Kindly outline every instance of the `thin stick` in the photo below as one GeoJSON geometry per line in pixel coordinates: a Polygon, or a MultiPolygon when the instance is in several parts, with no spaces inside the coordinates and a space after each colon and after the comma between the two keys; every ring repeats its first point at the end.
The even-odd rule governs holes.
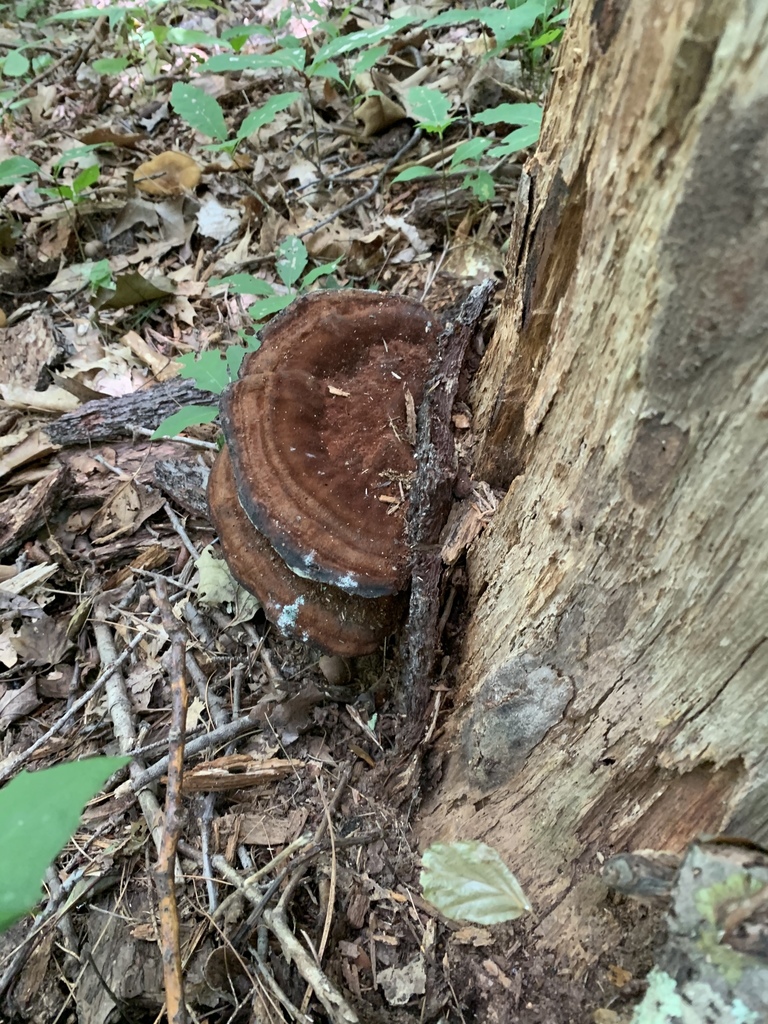
{"type": "Polygon", "coordinates": [[[143,638],[143,634],[137,634],[126,648],[101,674],[90,688],[68,708],[66,712],[39,738],[0,771],[0,784],[6,782],[15,774],[16,770],[28,762],[36,752],[42,747],[68,723],[82,707],[86,705],[105,685],[110,678],[125,662],[143,638]]]}
{"type": "Polygon", "coordinates": [[[168,1024],[186,1024],[188,1018],[185,1002],[178,912],[174,879],[177,843],[182,830],[183,810],[182,788],[187,697],[185,673],[185,641],[171,610],[165,580],[159,577],[155,591],[156,600],[162,616],[163,624],[171,639],[171,684],[172,712],[169,733],[169,760],[163,835],[156,866],[155,879],[159,899],[158,909],[168,1024]]]}
{"type": "Polygon", "coordinates": [[[344,214],[349,212],[370,199],[378,192],[386,175],[402,156],[417,144],[421,137],[421,130],[417,128],[408,140],[384,166],[372,185],[366,192],[337,209],[335,212],[317,224],[301,232],[297,237],[301,239],[317,232],[344,214]]]}

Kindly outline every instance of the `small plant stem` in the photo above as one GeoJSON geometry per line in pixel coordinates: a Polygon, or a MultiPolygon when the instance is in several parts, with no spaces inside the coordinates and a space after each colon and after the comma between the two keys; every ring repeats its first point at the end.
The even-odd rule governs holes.
{"type": "Polygon", "coordinates": [[[450,239],[450,226],[448,214],[448,196],[445,152],[444,141],[444,133],[440,131],[441,165],[441,171],[444,200],[444,214],[446,233],[446,240],[450,239]]]}

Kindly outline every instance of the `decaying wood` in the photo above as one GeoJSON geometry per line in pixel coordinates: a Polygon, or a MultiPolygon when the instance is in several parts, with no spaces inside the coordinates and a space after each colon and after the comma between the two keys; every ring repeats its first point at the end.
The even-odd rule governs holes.
{"type": "Polygon", "coordinates": [[[208,518],[208,508],[206,496],[209,468],[200,454],[192,458],[182,459],[159,459],[154,466],[154,479],[161,490],[183,509],[191,514],[208,518]]]}
{"type": "Polygon", "coordinates": [[[185,406],[195,404],[212,405],[217,401],[210,392],[202,391],[190,380],[176,378],[170,381],[118,398],[111,397],[86,403],[72,413],[67,413],[45,427],[46,431],[53,443],[61,446],[88,445],[132,436],[136,428],[155,429],[161,421],[185,406]]]}
{"type": "Polygon", "coordinates": [[[0,558],[15,552],[23,542],[40,530],[68,496],[72,486],[72,477],[66,466],[58,465],[40,481],[19,494],[13,495],[0,504],[0,558]]]}
{"type": "Polygon", "coordinates": [[[487,281],[472,290],[455,320],[447,324],[439,340],[435,368],[427,384],[417,418],[416,475],[410,494],[407,524],[407,541],[412,554],[412,582],[408,617],[404,638],[402,678],[409,724],[408,741],[418,732],[428,699],[438,638],[439,588],[443,563],[438,542],[449,513],[458,467],[451,418],[460,375],[467,347],[476,334],[486,306],[494,290],[494,282],[487,281]]]}
{"type": "Polygon", "coordinates": [[[601,858],[640,848],[680,851],[698,833],[728,832],[768,841],[768,696],[766,480],[768,189],[763,169],[768,136],[768,7],[721,0],[628,0],[617,5],[594,1],[573,8],[537,155],[526,165],[509,259],[510,278],[498,329],[474,382],[473,407],[482,437],[477,474],[509,492],[468,558],[472,615],[465,642],[461,704],[441,742],[445,775],[425,808],[420,840],[477,837],[495,845],[515,870],[539,914],[537,937],[574,968],[590,966],[626,927],[615,919],[596,874],[601,858]]]}

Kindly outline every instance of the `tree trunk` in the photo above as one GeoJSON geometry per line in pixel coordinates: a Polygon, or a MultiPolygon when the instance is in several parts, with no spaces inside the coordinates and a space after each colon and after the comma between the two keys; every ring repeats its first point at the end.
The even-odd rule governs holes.
{"type": "Polygon", "coordinates": [[[499,325],[475,380],[474,407],[479,444],[476,475],[508,491],[490,527],[469,553],[470,617],[456,697],[458,710],[440,738],[444,779],[422,809],[421,839],[477,837],[496,846],[516,872],[539,914],[538,939],[574,964],[590,964],[616,938],[599,873],[601,858],[635,848],[680,851],[696,834],[726,831],[768,843],[768,658],[766,431],[768,407],[768,5],[744,0],[591,0],[575,5],[559,59],[539,149],[523,173],[499,325]]]}

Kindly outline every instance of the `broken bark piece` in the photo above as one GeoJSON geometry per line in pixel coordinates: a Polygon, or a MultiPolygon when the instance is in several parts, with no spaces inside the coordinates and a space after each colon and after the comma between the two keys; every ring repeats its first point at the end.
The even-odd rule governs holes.
{"type": "Polygon", "coordinates": [[[210,474],[208,489],[210,515],[219,536],[223,553],[232,573],[241,585],[259,598],[267,616],[282,632],[306,641],[312,641],[328,653],[355,656],[374,652],[386,636],[395,630],[402,619],[405,603],[400,595],[371,600],[348,594],[336,587],[322,584],[297,576],[282,560],[266,538],[256,530],[239,503],[228,449],[224,449],[218,457],[210,474]]]}
{"type": "Polygon", "coordinates": [[[10,497],[0,504],[0,558],[12,553],[20,547],[22,543],[41,529],[70,492],[72,481],[71,474],[66,466],[58,465],[51,473],[30,488],[10,497]]]}
{"type": "Polygon", "coordinates": [[[262,347],[246,359],[241,376],[222,396],[221,416],[241,503],[249,518],[295,573],[368,599],[398,592],[408,584],[409,555],[405,534],[408,483],[415,467],[408,435],[408,406],[420,404],[439,332],[438,320],[414,299],[351,290],[339,292],[317,292],[299,299],[262,331],[262,347]]]}
{"type": "Polygon", "coordinates": [[[162,420],[185,406],[193,404],[213,404],[216,398],[210,393],[199,389],[192,380],[174,379],[163,384],[156,385],[118,398],[111,397],[86,403],[77,410],[63,415],[44,428],[54,444],[62,446],[82,445],[105,442],[131,436],[136,427],[154,430],[162,420]]]}
{"type": "Polygon", "coordinates": [[[413,742],[420,730],[422,717],[427,705],[439,641],[438,632],[440,583],[443,565],[439,543],[440,534],[449,515],[458,465],[451,422],[454,401],[467,347],[478,331],[485,309],[495,289],[495,282],[489,280],[474,288],[463,304],[456,319],[447,325],[440,338],[440,349],[434,370],[427,385],[425,399],[419,410],[416,453],[417,469],[407,519],[408,544],[413,553],[411,597],[405,635],[402,678],[409,723],[403,734],[403,743],[413,742]]]}

